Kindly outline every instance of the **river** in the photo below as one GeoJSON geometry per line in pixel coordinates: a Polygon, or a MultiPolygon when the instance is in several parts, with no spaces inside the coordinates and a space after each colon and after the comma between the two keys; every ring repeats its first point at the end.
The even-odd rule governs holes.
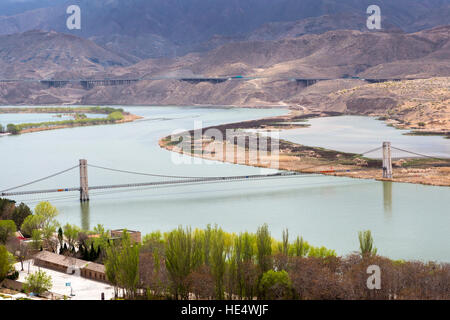
{"type": "MultiPolygon", "coordinates": [[[[50,194],[47,198],[61,211],[57,219],[63,224],[68,222],[90,229],[100,222],[107,228],[126,228],[140,231],[144,234],[158,229],[165,232],[178,226],[204,227],[209,223],[218,225],[229,232],[255,231],[259,225],[267,222],[274,238],[280,239],[283,228],[288,228],[291,236],[301,235],[311,244],[335,249],[339,255],[358,250],[357,231],[371,229],[379,253],[393,258],[450,261],[450,231],[449,188],[325,176],[315,177],[289,178],[266,181],[252,181],[138,190],[92,191],[90,204],[79,205],[78,194],[50,194]]],[[[0,190],[46,176],[77,164],[79,159],[87,159],[89,164],[134,171],[174,175],[209,176],[259,174],[264,169],[207,161],[189,164],[175,164],[172,160],[174,154],[158,147],[158,140],[178,129],[192,129],[195,121],[202,121],[204,126],[285,114],[287,110],[258,109],[179,107],[125,107],[126,111],[143,116],[144,119],[131,123],[74,128],[0,137],[1,167],[0,190]]],[[[149,177],[111,172],[89,166],[89,185],[97,185],[148,181],[149,177]]],[[[23,188],[27,190],[62,187],[75,187],[79,185],[79,177],[76,169],[63,175],[23,188]]],[[[44,195],[30,195],[15,198],[34,207],[44,195]]],[[[366,128],[366,136],[381,135],[384,131],[371,132],[366,128]]],[[[354,121],[354,127],[367,126],[364,122],[354,121]]],[[[340,117],[336,117],[331,126],[339,126],[340,117]]],[[[302,131],[302,135],[316,126],[312,122],[312,127],[302,131]]],[[[294,140],[296,136],[292,130],[290,139],[294,140]]],[[[393,129],[385,126],[385,130],[393,129]]]]}

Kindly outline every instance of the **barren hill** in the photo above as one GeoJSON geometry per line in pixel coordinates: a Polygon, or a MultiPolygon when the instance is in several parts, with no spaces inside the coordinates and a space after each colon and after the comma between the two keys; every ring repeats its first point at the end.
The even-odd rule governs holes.
{"type": "Polygon", "coordinates": [[[85,78],[114,66],[125,66],[130,64],[130,62],[114,53],[108,51],[88,40],[74,36],[53,32],[46,32],[35,30],[19,34],[0,36],[0,78],[7,79],[35,79],[58,78],[64,79],[69,78],[85,78]]]}
{"type": "Polygon", "coordinates": [[[93,40],[97,43],[126,57],[137,59],[182,56],[190,52],[209,50],[225,43],[245,38],[252,40],[273,40],[300,35],[304,33],[321,33],[332,30],[342,29],[363,30],[365,25],[366,10],[369,5],[376,4],[382,8],[383,27],[387,30],[399,29],[405,32],[413,32],[447,24],[450,13],[450,0],[263,0],[79,0],[75,1],[69,0],[1,0],[0,5],[0,34],[19,33],[36,29],[68,33],[93,40]],[[65,25],[67,5],[78,4],[82,11],[82,29],[69,31],[65,25]]]}
{"type": "MultiPolygon", "coordinates": [[[[22,76],[40,78],[135,78],[168,77],[166,80],[143,80],[129,85],[98,86],[88,89],[69,84],[62,88],[49,88],[39,84],[0,84],[0,103],[27,104],[75,103],[92,104],[159,104],[190,105],[194,104],[255,106],[260,105],[287,105],[314,108],[330,102],[328,95],[340,90],[364,86],[366,82],[350,78],[356,76],[363,78],[425,78],[450,76],[449,34],[450,26],[445,26],[410,34],[391,32],[364,32],[352,30],[337,30],[319,34],[310,34],[288,39],[264,41],[245,41],[227,44],[204,54],[191,54],[173,59],[147,59],[131,65],[129,60],[100,47],[88,40],[69,35],[36,31],[1,37],[0,54],[1,77],[8,78],[22,76]],[[221,83],[181,81],[169,78],[178,77],[190,78],[198,76],[211,77],[228,77],[233,75],[253,76],[251,80],[229,80],[221,83]],[[321,81],[305,88],[305,84],[291,78],[336,79],[328,81],[321,81]]],[[[388,108],[391,100],[376,101],[384,109],[388,108]]],[[[393,104],[401,100],[395,98],[393,104]]]]}
{"type": "MultiPolygon", "coordinates": [[[[320,35],[309,34],[295,38],[272,41],[251,41],[227,44],[212,51],[190,67],[194,73],[206,75],[215,75],[228,74],[232,71],[243,71],[245,75],[254,76],[273,76],[278,75],[303,77],[340,77],[357,75],[372,67],[382,64],[400,61],[408,61],[420,59],[417,63],[426,58],[429,63],[439,60],[448,60],[449,34],[450,26],[412,34],[350,31],[346,30],[331,31],[320,35]]],[[[406,76],[411,71],[399,69],[396,76],[406,76]]]]}

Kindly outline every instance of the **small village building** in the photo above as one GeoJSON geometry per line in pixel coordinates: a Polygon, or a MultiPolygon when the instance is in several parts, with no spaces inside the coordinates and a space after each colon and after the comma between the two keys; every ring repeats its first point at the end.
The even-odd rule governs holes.
{"type": "Polygon", "coordinates": [[[41,251],[34,255],[34,265],[40,267],[46,268],[65,273],[70,273],[74,274],[78,271],[80,276],[89,279],[102,282],[108,283],[106,278],[105,269],[104,265],[70,257],[53,253],[46,251],[41,251]]]}
{"type": "Polygon", "coordinates": [[[88,263],[85,267],[81,269],[81,276],[85,278],[90,279],[97,281],[108,283],[107,279],[106,278],[105,269],[104,265],[96,263],[88,263]]]}
{"type": "Polygon", "coordinates": [[[50,269],[61,272],[68,273],[66,272],[72,273],[71,270],[80,269],[84,267],[88,262],[86,261],[62,255],[57,254],[47,251],[40,251],[34,255],[34,265],[41,267],[50,269]]]}

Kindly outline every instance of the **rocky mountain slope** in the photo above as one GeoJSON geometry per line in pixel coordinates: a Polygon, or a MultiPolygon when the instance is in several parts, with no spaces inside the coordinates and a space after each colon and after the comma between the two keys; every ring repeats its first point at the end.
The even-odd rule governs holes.
{"type": "Polygon", "coordinates": [[[71,0],[32,0],[22,1],[2,0],[0,4],[0,34],[19,33],[35,29],[62,32],[93,40],[98,44],[130,58],[139,59],[173,56],[181,56],[194,51],[209,50],[228,42],[246,38],[250,40],[273,40],[295,36],[305,33],[321,33],[332,30],[343,29],[361,30],[365,28],[366,10],[369,5],[376,4],[382,8],[382,25],[387,30],[402,30],[406,32],[415,32],[441,25],[447,24],[450,13],[450,0],[264,0],[151,0],[79,0],[75,2],[71,0]],[[82,29],[69,31],[66,27],[66,7],[75,3],[81,7],[82,17],[82,29]]]}
{"type": "Polygon", "coordinates": [[[43,79],[52,78],[61,79],[84,78],[88,77],[114,66],[124,66],[131,65],[129,61],[112,52],[105,49],[88,40],[74,36],[53,32],[46,32],[36,30],[18,34],[0,36],[0,79],[43,79]]]}
{"type": "Polygon", "coordinates": [[[9,79],[19,77],[42,79],[71,79],[138,78],[167,77],[161,80],[144,80],[126,85],[98,86],[88,89],[76,84],[68,84],[61,88],[53,88],[37,83],[0,83],[0,104],[141,104],[188,105],[291,106],[298,108],[317,108],[353,112],[355,101],[362,106],[372,106],[367,112],[389,110],[406,101],[402,95],[376,90],[365,81],[351,78],[420,78],[443,77],[445,84],[450,76],[450,25],[410,34],[395,32],[366,32],[347,30],[330,31],[323,34],[310,34],[281,40],[245,41],[226,44],[209,52],[192,54],[177,58],[149,59],[133,64],[133,60],[114,53],[88,40],[73,36],[51,32],[36,31],[0,37],[0,77],[9,79]],[[250,79],[233,79],[219,83],[203,82],[198,83],[173,79],[177,77],[227,77],[238,75],[254,77],[250,79]],[[305,83],[292,78],[332,79],[305,87],[305,83]],[[358,87],[358,96],[332,96],[337,92],[358,87]],[[374,100],[379,94],[383,99],[374,100]],[[365,95],[371,98],[364,100],[365,95]]]}

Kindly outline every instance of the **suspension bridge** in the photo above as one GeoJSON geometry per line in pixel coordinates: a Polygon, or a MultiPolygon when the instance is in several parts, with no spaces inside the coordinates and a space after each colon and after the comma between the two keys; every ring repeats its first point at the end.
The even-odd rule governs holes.
{"type": "MultiPolygon", "coordinates": [[[[169,175],[139,172],[124,170],[89,164],[86,159],[81,159],[77,165],[71,167],[42,178],[38,179],[13,187],[8,188],[0,191],[1,197],[39,194],[43,194],[67,192],[79,192],[81,202],[89,201],[89,192],[96,190],[104,190],[134,188],[151,187],[160,187],[164,186],[168,187],[180,185],[190,185],[244,181],[294,178],[307,177],[318,177],[324,174],[362,170],[368,170],[363,168],[351,170],[321,170],[309,172],[316,167],[323,167],[325,164],[321,164],[303,169],[303,171],[308,170],[308,173],[304,173],[289,171],[284,171],[275,173],[267,174],[239,175],[235,176],[191,176],[169,175]],[[118,173],[123,173],[150,177],[160,179],[157,181],[91,186],[88,183],[88,167],[118,173]],[[15,191],[33,184],[47,180],[66,173],[75,169],[79,170],[80,185],[77,187],[69,187],[21,191],[15,191]]],[[[384,142],[382,146],[357,155],[362,156],[381,150],[382,150],[382,170],[384,179],[393,179],[392,158],[392,149],[413,155],[416,157],[427,158],[444,161],[450,161],[450,158],[439,158],[391,146],[391,142],[384,142]]],[[[450,162],[447,162],[444,166],[450,166],[450,162]]]]}

